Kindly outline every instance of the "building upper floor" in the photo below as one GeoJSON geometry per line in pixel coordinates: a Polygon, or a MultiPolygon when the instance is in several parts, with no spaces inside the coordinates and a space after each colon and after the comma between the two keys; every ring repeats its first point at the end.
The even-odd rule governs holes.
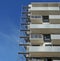
{"type": "Polygon", "coordinates": [[[44,2],[45,3],[39,2],[41,3],[35,2],[37,3],[34,2],[30,4],[29,7],[30,7],[29,10],[33,11],[38,10],[36,11],[43,10],[60,10],[60,3],[58,2],[48,2],[50,3],[44,2]]]}

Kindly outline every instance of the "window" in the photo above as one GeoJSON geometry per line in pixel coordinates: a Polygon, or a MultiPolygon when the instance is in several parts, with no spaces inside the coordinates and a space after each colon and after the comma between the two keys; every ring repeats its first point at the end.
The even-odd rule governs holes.
{"type": "Polygon", "coordinates": [[[31,61],[40,61],[44,60],[39,57],[34,57],[34,59],[33,57],[31,61]]]}
{"type": "Polygon", "coordinates": [[[50,58],[48,58],[47,61],[54,61],[50,58]]]}
{"type": "Polygon", "coordinates": [[[43,22],[49,22],[49,16],[43,16],[42,19],[43,17],[43,22]]]}
{"type": "Polygon", "coordinates": [[[31,38],[42,38],[42,35],[40,34],[31,34],[31,38]]]}
{"type": "Polygon", "coordinates": [[[41,16],[35,16],[35,18],[41,18],[41,16]]]}
{"type": "Polygon", "coordinates": [[[43,37],[45,42],[51,42],[51,39],[50,34],[44,34],[43,37]]]}
{"type": "Polygon", "coordinates": [[[31,16],[31,18],[41,18],[41,16],[31,16]]]}

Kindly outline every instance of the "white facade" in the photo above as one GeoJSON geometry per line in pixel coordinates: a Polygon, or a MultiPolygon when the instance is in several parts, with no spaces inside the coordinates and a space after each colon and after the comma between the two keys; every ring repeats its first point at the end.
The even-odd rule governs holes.
{"type": "MultiPolygon", "coordinates": [[[[35,58],[40,57],[41,58],[42,57],[56,57],[54,58],[59,57],[60,57],[60,3],[39,3],[35,2],[34,4],[33,2],[29,5],[30,9],[29,7],[28,12],[30,12],[30,16],[29,14],[30,18],[30,22],[31,21],[29,26],[30,32],[30,36],[29,37],[31,45],[31,47],[30,45],[28,50],[27,51],[31,54],[28,56],[32,57],[32,58],[30,61],[36,61],[34,60],[38,61],[38,60],[39,59],[32,60],[33,58],[33,57],[37,57],[35,58]]],[[[51,60],[56,61],[54,59],[51,60]]],[[[44,59],[42,60],[44,61],[44,59]]],[[[39,60],[39,61],[40,61],[40,59],[39,60]]]]}
{"type": "MultiPolygon", "coordinates": [[[[28,14],[29,20],[28,18],[29,25],[27,25],[27,30],[30,30],[26,32],[25,30],[25,34],[26,33],[30,36],[25,37],[27,36],[23,37],[26,39],[24,40],[28,40],[29,41],[25,44],[27,45],[23,44],[25,45],[23,46],[27,46],[26,50],[27,54],[26,52],[26,57],[29,57],[28,61],[59,61],[60,59],[60,3],[56,2],[49,2],[43,3],[45,2],[41,3],[43,2],[33,2],[27,6],[29,7],[28,10],[29,13],[28,14]]],[[[23,38],[22,36],[21,38],[23,38]]]]}

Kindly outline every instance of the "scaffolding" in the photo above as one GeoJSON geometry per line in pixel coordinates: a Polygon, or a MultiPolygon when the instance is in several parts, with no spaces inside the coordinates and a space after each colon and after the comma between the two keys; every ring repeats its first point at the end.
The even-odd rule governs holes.
{"type": "MultiPolygon", "coordinates": [[[[27,45],[28,46],[30,45],[29,41],[30,43],[29,38],[29,34],[26,32],[30,32],[30,29],[28,29],[28,25],[30,25],[30,17],[27,15],[31,12],[28,12],[28,8],[30,7],[26,6],[22,6],[21,11],[20,26],[20,38],[19,36],[20,40],[21,41],[23,41],[19,43],[19,46],[23,46],[24,50],[25,48],[25,51],[21,51],[21,53],[19,50],[18,55],[22,54],[20,55],[23,55],[26,59],[26,61],[28,61],[28,58],[25,56],[29,54],[29,53],[30,52],[26,51],[27,45]]],[[[23,60],[22,57],[21,59],[23,60]]],[[[21,48],[22,48],[22,47],[21,47],[21,48]]]]}

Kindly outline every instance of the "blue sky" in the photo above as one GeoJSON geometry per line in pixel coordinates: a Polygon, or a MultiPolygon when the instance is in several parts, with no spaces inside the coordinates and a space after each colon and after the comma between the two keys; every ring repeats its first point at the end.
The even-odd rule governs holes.
{"type": "MultiPolygon", "coordinates": [[[[0,0],[0,61],[18,61],[18,55],[17,54],[18,50],[18,46],[19,34],[19,26],[20,22],[19,24],[20,20],[21,10],[21,5],[26,5],[31,2],[41,2],[39,1],[43,2],[47,2],[45,1],[50,2],[59,2],[59,0],[0,0]]],[[[19,60],[24,61],[22,58],[19,60]]],[[[22,48],[21,51],[23,50],[22,48]]]]}

